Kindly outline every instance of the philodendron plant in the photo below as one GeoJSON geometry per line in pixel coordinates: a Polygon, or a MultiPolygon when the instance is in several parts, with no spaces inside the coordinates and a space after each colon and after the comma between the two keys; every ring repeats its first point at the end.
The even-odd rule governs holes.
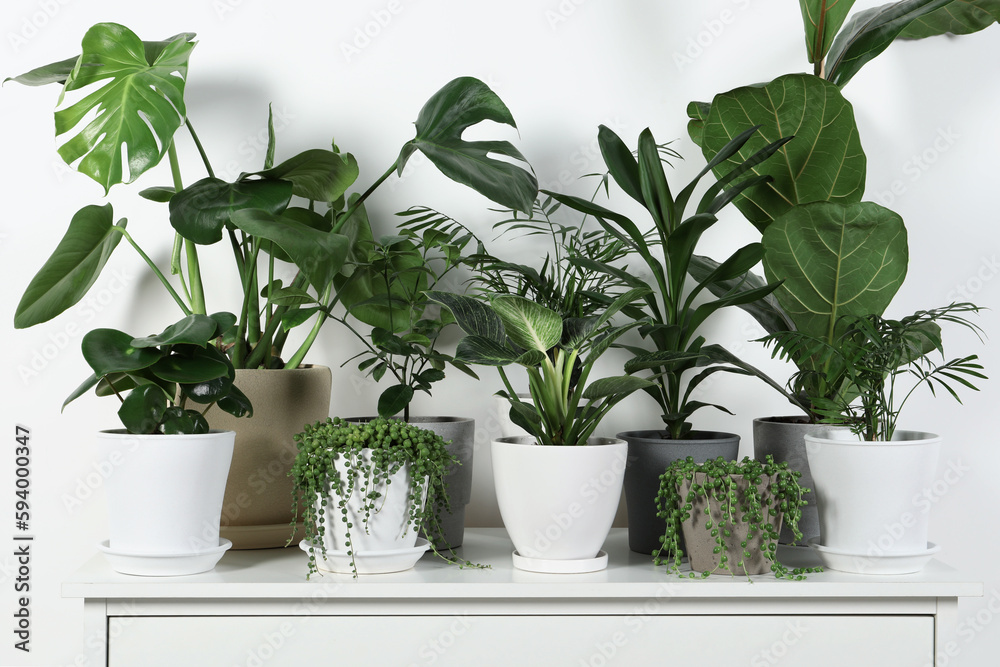
{"type": "Polygon", "coordinates": [[[492,295],[486,303],[471,297],[440,292],[428,292],[428,298],[449,309],[466,336],[458,344],[455,358],[465,363],[497,367],[506,388],[497,393],[511,403],[511,420],[533,436],[540,445],[585,445],[609,410],[636,390],[654,388],[654,382],[633,376],[610,377],[589,381],[595,362],[622,334],[640,324],[636,322],[615,326],[609,321],[618,312],[644,295],[649,288],[641,287],[620,295],[600,315],[587,318],[564,318],[554,311],[521,296],[504,294],[492,295]],[[511,364],[523,366],[528,376],[531,403],[519,400],[504,369],[511,364]]]}
{"type": "Polygon", "coordinates": [[[727,143],[689,184],[674,196],[668,184],[663,165],[665,155],[648,129],[640,133],[637,158],[615,132],[602,125],[597,138],[609,173],[620,188],[648,212],[652,230],[646,231],[628,217],[580,197],[545,192],[565,205],[597,219],[610,234],[621,241],[631,255],[639,258],[648,271],[649,285],[633,272],[601,262],[582,258],[575,261],[589,269],[618,278],[634,288],[643,288],[639,332],[649,343],[649,347],[624,346],[634,354],[624,368],[629,374],[648,370],[663,381],[643,388],[659,405],[668,438],[681,439],[691,431],[690,417],[697,409],[712,405],[695,399],[695,391],[701,382],[716,372],[750,373],[745,369],[719,362],[731,361],[732,355],[719,345],[708,345],[698,333],[699,326],[714,312],[726,306],[746,304],[767,297],[776,286],[760,284],[751,289],[737,289],[738,279],[762,259],[761,243],[746,244],[691,287],[688,283],[688,270],[701,236],[717,222],[716,214],[742,192],[769,181],[769,175],[742,177],[777,151],[788,140],[782,139],[768,144],[726,169],[699,199],[692,214],[686,213],[699,181],[713,169],[732,160],[756,132],[756,127],[746,130],[727,143]],[[716,292],[716,299],[698,300],[711,290],[716,292]]]}
{"type": "MultiPolygon", "coordinates": [[[[771,177],[766,185],[743,192],[733,203],[762,234],[764,275],[769,283],[783,283],[770,298],[740,304],[768,334],[797,331],[833,344],[841,334],[841,319],[882,315],[905,277],[908,259],[905,227],[899,216],[878,204],[863,201],[867,164],[852,106],[840,91],[864,65],[898,40],[977,32],[995,23],[1000,14],[995,4],[952,0],[904,0],[861,11],[850,16],[854,0],[800,0],[810,73],[790,73],[765,84],[754,84],[718,94],[711,103],[693,102],[688,106],[690,135],[708,157],[715,154],[740,128],[758,124],[760,132],[729,160],[714,166],[719,176],[767,143],[794,133],[795,139],[780,148],[779,158],[755,165],[753,173],[771,177]]],[[[744,367],[768,381],[815,422],[824,418],[817,403],[851,400],[851,388],[827,375],[814,358],[797,353],[788,356],[798,368],[787,390],[750,367],[744,367]]],[[[751,273],[709,287],[716,295],[759,288],[765,281],[751,273]]],[[[718,269],[719,262],[697,255],[691,262],[691,274],[699,281],[718,269]]]]}
{"type": "Polygon", "coordinates": [[[195,314],[186,316],[157,335],[137,337],[115,329],[96,329],[85,334],[82,340],[83,356],[94,372],[66,399],[64,406],[95,387],[98,395],[114,395],[122,402],[117,415],[128,432],[138,434],[195,434],[208,432],[209,424],[206,414],[212,406],[238,417],[250,416],[253,408],[249,400],[234,384],[235,371],[230,359],[213,345],[236,320],[231,313],[217,313],[210,316],[195,314]]]}
{"type": "Polygon", "coordinates": [[[116,185],[132,182],[167,158],[172,179],[170,186],[146,188],[138,194],[153,201],[169,203],[169,221],[176,234],[169,272],[177,276],[177,288],[134,241],[123,218],[116,222],[111,204],[84,207],[74,217],[55,253],[31,282],[17,309],[14,326],[21,328],[47,321],[77,303],[94,283],[122,237],[134,246],[184,315],[206,313],[207,290],[201,276],[199,252],[227,238],[242,289],[237,320],[219,343],[238,368],[298,366],[337,299],[335,278],[349,269],[353,241],[358,237],[364,202],[393,173],[401,172],[411,155],[419,150],[450,179],[468,186],[502,205],[529,211],[538,189],[532,173],[494,154],[522,162],[524,157],[507,141],[464,141],[463,130],[484,120],[515,126],[512,116],[499,98],[483,82],[467,77],[453,80],[428,100],[416,120],[416,136],[405,144],[391,167],[360,195],[346,195],[360,173],[356,159],[335,147],[309,149],[276,164],[273,124],[268,117],[269,141],[261,169],[227,181],[217,176],[190,119],[184,98],[189,57],[195,45],[193,33],[183,33],[159,42],[145,42],[123,25],[101,22],[85,33],[81,55],[30,71],[12,80],[27,85],[61,84],[60,106],[55,113],[56,136],[64,139],[58,153],[69,165],[100,183],[106,192],[116,185]],[[183,185],[177,147],[179,128],[186,127],[206,175],[188,186],[183,185]],[[282,350],[290,329],[311,322],[313,326],[297,349],[285,358],[282,350]],[[286,283],[278,277],[282,265],[291,263],[295,275],[286,283]]]}

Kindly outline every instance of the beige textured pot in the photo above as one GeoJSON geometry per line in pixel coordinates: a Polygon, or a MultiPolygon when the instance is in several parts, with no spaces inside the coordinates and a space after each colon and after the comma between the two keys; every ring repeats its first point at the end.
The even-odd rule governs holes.
{"type": "MultiPolygon", "coordinates": [[[[297,369],[238,369],[235,385],[250,398],[254,409],[254,417],[237,419],[221,411],[214,411],[207,416],[213,428],[237,431],[235,449],[225,493],[221,523],[221,536],[232,541],[234,549],[284,547],[292,535],[292,481],[288,476],[297,451],[292,436],[302,431],[305,424],[325,420],[329,415],[332,378],[330,368],[323,366],[304,366],[297,369]]],[[[296,545],[303,535],[298,530],[292,543],[296,545]]]]}

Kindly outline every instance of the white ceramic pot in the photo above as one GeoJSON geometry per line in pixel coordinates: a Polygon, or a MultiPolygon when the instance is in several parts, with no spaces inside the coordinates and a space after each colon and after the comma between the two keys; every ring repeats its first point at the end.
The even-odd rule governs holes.
{"type": "MultiPolygon", "coordinates": [[[[336,458],[334,464],[341,477],[340,488],[329,487],[326,506],[323,510],[325,514],[324,546],[327,551],[345,553],[350,550],[357,554],[398,551],[413,548],[418,538],[418,528],[409,520],[411,503],[409,496],[410,477],[409,466],[405,465],[388,478],[388,482],[374,483],[374,470],[367,478],[359,477],[351,494],[347,497],[348,521],[352,527],[348,529],[340,508],[341,499],[348,493],[348,473],[343,456],[336,458]],[[375,492],[383,494],[375,510],[366,519],[363,509],[365,497],[375,492]],[[347,544],[349,533],[351,545],[347,544]]],[[[365,449],[360,453],[366,467],[371,465],[370,450],[365,449]]],[[[419,501],[422,507],[427,493],[419,501]]]]}
{"type": "Polygon", "coordinates": [[[592,437],[586,446],[537,446],[533,437],[509,437],[493,440],[491,449],[493,473],[498,505],[505,527],[515,547],[515,567],[540,571],[593,571],[606,566],[606,555],[601,550],[617,511],[621,493],[628,447],[624,440],[592,437]]]}
{"type": "Polygon", "coordinates": [[[118,430],[100,432],[97,437],[102,446],[104,459],[111,471],[106,482],[110,534],[109,547],[114,552],[133,555],[173,556],[217,550],[220,545],[219,527],[226,481],[234,448],[235,433],[231,431],[212,431],[206,434],[188,435],[137,435],[118,430]]]}
{"type": "MultiPolygon", "coordinates": [[[[804,435],[809,466],[813,477],[819,511],[820,533],[818,545],[840,554],[848,554],[870,559],[918,554],[928,551],[928,513],[919,500],[923,491],[932,487],[940,448],[940,437],[924,432],[898,431],[891,442],[860,441],[850,431],[828,432],[804,435]]],[[[863,571],[863,561],[856,571],[863,571]]]]}

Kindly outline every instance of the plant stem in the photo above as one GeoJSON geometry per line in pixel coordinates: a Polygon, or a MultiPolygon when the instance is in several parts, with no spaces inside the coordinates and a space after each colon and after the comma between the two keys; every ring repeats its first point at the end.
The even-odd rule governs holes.
{"type": "Polygon", "coordinates": [[[364,202],[397,168],[397,162],[394,162],[390,168],[363,193],[345,212],[333,226],[331,233],[339,233],[344,224],[348,221],[364,202]]]}
{"type": "Polygon", "coordinates": [[[191,136],[200,155],[209,177],[215,178],[215,174],[209,161],[202,144],[189,119],[185,119],[185,124],[191,136]]]}
{"type": "Polygon", "coordinates": [[[185,316],[192,314],[191,310],[173,288],[166,278],[145,252],[141,249],[124,228],[115,226],[114,230],[121,234],[137,252],[157,277],[181,309],[185,316]]]}

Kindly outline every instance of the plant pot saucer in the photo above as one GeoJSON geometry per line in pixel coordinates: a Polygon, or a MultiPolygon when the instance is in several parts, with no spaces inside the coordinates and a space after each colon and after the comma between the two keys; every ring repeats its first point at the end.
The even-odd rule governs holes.
{"type": "Polygon", "coordinates": [[[920,572],[933,555],[940,551],[941,546],[928,541],[926,549],[911,553],[899,554],[884,554],[874,555],[867,553],[855,554],[827,547],[819,543],[819,537],[809,539],[807,544],[816,551],[824,567],[833,570],[852,573],[885,575],[910,574],[920,572]]]}
{"type": "Polygon", "coordinates": [[[202,573],[212,570],[227,550],[233,546],[229,539],[220,539],[219,545],[198,552],[179,554],[140,554],[111,549],[108,540],[103,541],[97,546],[113,569],[119,573],[142,576],[181,576],[202,573]]]}
{"type": "Polygon", "coordinates": [[[311,548],[316,548],[316,566],[320,571],[337,574],[354,574],[356,568],[357,574],[382,574],[405,571],[412,568],[430,546],[429,541],[423,538],[418,538],[414,547],[399,549],[379,551],[358,552],[353,555],[354,567],[352,567],[352,556],[345,551],[327,550],[325,555],[312,543],[304,539],[298,544],[301,550],[308,553],[311,548]]]}
{"type": "Polygon", "coordinates": [[[553,559],[533,558],[522,556],[516,550],[512,552],[513,566],[518,569],[526,571],[553,574],[575,574],[595,572],[606,569],[608,561],[608,554],[602,550],[594,558],[574,559],[553,559]]]}

